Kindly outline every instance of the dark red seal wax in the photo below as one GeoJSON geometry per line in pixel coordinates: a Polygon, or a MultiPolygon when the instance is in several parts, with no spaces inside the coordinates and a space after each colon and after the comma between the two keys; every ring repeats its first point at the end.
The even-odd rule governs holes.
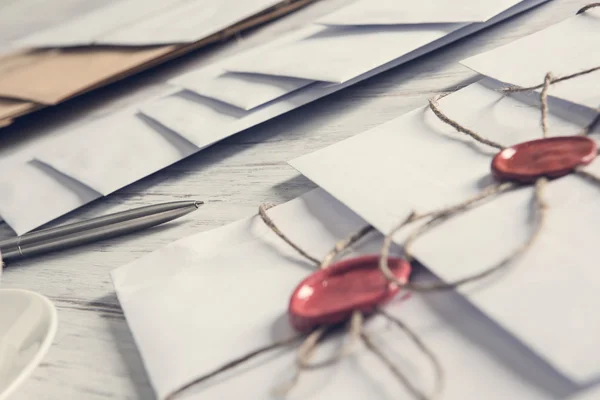
{"type": "MultiPolygon", "coordinates": [[[[352,312],[356,310],[366,313],[374,311],[375,307],[388,301],[396,295],[399,290],[398,286],[388,281],[378,267],[379,255],[368,255],[341,261],[330,266],[315,272],[302,281],[292,294],[289,306],[289,315],[292,326],[299,331],[308,331],[320,325],[331,325],[340,323],[350,318],[352,312]]],[[[397,258],[389,258],[388,263],[392,272],[401,281],[408,281],[411,270],[411,266],[406,260],[397,258]]]]}
{"type": "Polygon", "coordinates": [[[507,180],[530,183],[542,177],[555,178],[561,177],[574,171],[576,167],[589,164],[596,157],[597,147],[594,141],[584,136],[569,136],[565,137],[555,137],[529,141],[504,149],[493,158],[492,165],[492,173],[498,180],[507,180]]]}

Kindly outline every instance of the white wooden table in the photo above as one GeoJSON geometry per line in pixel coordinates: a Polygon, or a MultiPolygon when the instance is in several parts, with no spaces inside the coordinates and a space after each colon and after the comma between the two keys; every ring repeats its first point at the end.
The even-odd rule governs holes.
{"type": "MultiPolygon", "coordinates": [[[[12,264],[3,272],[2,287],[19,287],[37,291],[49,297],[58,308],[59,328],[54,344],[42,364],[16,395],[16,399],[77,400],[154,398],[138,352],[111,285],[109,271],[184,236],[223,225],[255,213],[259,204],[266,201],[278,203],[290,200],[315,187],[287,165],[286,161],[334,143],[383,123],[425,103],[428,98],[439,92],[454,90],[476,80],[478,76],[458,63],[461,59],[504,44],[571,16],[590,0],[554,0],[549,3],[429,55],[232,137],[181,162],[85,207],[58,221],[62,223],[154,203],[186,199],[198,199],[207,202],[199,210],[175,222],[145,232],[12,264]]],[[[159,84],[199,57],[210,60],[265,41],[311,17],[323,5],[316,5],[245,36],[242,40],[201,52],[108,88],[31,116],[0,132],[0,159],[28,141],[36,140],[47,124],[56,124],[102,107],[115,107],[132,96],[159,84]]],[[[0,225],[0,238],[12,234],[5,225],[0,225]]]]}

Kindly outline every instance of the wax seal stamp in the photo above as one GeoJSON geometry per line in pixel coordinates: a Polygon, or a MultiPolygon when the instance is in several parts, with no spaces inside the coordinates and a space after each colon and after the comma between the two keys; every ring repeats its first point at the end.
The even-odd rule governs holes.
{"type": "Polygon", "coordinates": [[[597,147],[594,141],[584,136],[567,136],[563,137],[553,137],[529,141],[504,149],[495,156],[492,161],[492,173],[497,179],[505,181],[509,180],[524,183],[530,183],[542,177],[553,178],[561,177],[574,171],[576,167],[589,164],[596,157],[597,147]]]}
{"type": "MultiPolygon", "coordinates": [[[[341,261],[313,273],[300,283],[292,294],[289,306],[289,315],[292,326],[299,331],[309,331],[318,326],[338,324],[350,318],[354,310],[368,314],[378,306],[388,301],[396,295],[399,290],[398,286],[387,280],[378,267],[379,255],[368,255],[341,261]]],[[[411,266],[406,260],[398,258],[389,258],[388,263],[395,276],[402,281],[408,281],[411,270],[411,266]]]]}

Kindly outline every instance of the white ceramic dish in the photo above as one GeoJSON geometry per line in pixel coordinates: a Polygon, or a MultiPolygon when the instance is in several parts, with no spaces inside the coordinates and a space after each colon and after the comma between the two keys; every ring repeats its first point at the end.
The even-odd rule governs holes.
{"type": "Polygon", "coordinates": [[[57,327],[57,315],[55,307],[46,297],[34,292],[18,289],[0,289],[0,400],[7,400],[30,375],[39,364],[47,352],[54,338],[57,327]]]}

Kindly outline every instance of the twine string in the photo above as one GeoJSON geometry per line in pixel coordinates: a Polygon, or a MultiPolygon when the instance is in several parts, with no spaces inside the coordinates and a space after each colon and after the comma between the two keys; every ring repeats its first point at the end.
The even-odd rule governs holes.
{"type": "Polygon", "coordinates": [[[179,388],[167,396],[165,400],[173,400],[180,394],[192,387],[208,380],[246,362],[259,356],[273,351],[282,348],[289,346],[298,341],[301,337],[300,335],[290,338],[275,342],[266,346],[261,347],[228,362],[210,372],[200,376],[179,388]]]}
{"type": "MultiPolygon", "coordinates": [[[[557,83],[575,78],[595,72],[600,70],[600,66],[590,68],[571,74],[560,77],[552,77],[550,84],[552,85],[557,83]]],[[[545,85],[545,81],[541,83],[533,86],[526,87],[512,86],[500,90],[505,93],[528,92],[536,90],[541,88],[545,85]]]]}
{"type": "Polygon", "coordinates": [[[413,385],[409,378],[399,370],[387,356],[387,355],[375,346],[369,335],[364,333],[360,336],[369,350],[379,357],[381,361],[385,363],[392,372],[417,399],[428,400],[432,400],[438,398],[443,391],[445,380],[445,375],[443,367],[437,356],[429,348],[418,335],[409,326],[399,319],[383,310],[378,308],[377,314],[381,315],[401,329],[416,346],[430,361],[434,368],[435,378],[435,385],[431,395],[426,395],[413,385]]]}
{"type": "Polygon", "coordinates": [[[321,261],[306,252],[284,234],[277,226],[274,222],[267,214],[267,210],[274,206],[271,204],[262,204],[259,208],[259,215],[265,224],[279,237],[283,240],[291,247],[302,256],[316,265],[320,265],[321,261]]]}
{"type": "Polygon", "coordinates": [[[548,137],[548,108],[549,110],[548,101],[548,93],[553,77],[549,71],[545,76],[542,90],[540,94],[541,110],[541,118],[542,134],[543,138],[548,137]]]}
{"type": "Polygon", "coordinates": [[[330,327],[326,326],[319,327],[309,334],[298,350],[297,355],[297,368],[292,378],[286,383],[278,387],[275,391],[276,395],[280,396],[284,396],[290,392],[297,384],[303,370],[323,368],[334,364],[342,360],[345,356],[349,355],[360,338],[364,317],[359,311],[354,311],[349,322],[349,339],[342,346],[338,352],[328,359],[315,363],[310,363],[318,344],[330,327]]]}
{"type": "Polygon", "coordinates": [[[600,7],[600,2],[595,2],[597,3],[592,3],[585,6],[580,9],[576,14],[578,15],[583,13],[590,9],[597,7],[600,7]]]}
{"type": "Polygon", "coordinates": [[[472,138],[478,142],[495,148],[501,150],[505,148],[504,146],[500,144],[489,139],[483,137],[477,133],[453,120],[446,116],[440,109],[438,103],[440,96],[437,96],[429,100],[429,106],[433,113],[442,121],[454,128],[459,132],[463,133],[472,138]]]}
{"type": "MultiPolygon", "coordinates": [[[[539,236],[545,221],[547,205],[542,196],[547,178],[541,178],[536,181],[535,190],[535,201],[537,220],[533,230],[528,239],[508,256],[496,264],[481,271],[452,282],[443,282],[439,281],[418,283],[399,280],[391,271],[388,264],[389,249],[393,240],[393,235],[404,225],[398,225],[394,231],[386,236],[381,249],[379,267],[386,278],[402,288],[417,292],[430,292],[452,290],[467,284],[482,280],[505,268],[531,247],[539,236]]],[[[413,258],[411,248],[416,239],[436,225],[449,219],[470,208],[469,207],[479,203],[471,200],[454,207],[439,212],[421,227],[412,232],[404,246],[404,257],[411,262],[413,258]]],[[[494,196],[504,192],[515,186],[508,185],[494,185],[482,198],[494,196]]]]}
{"type": "Polygon", "coordinates": [[[353,233],[346,238],[341,240],[337,242],[332,250],[325,256],[323,260],[320,264],[320,268],[325,268],[329,266],[337,257],[340,253],[346,250],[370,233],[375,231],[374,226],[368,225],[363,227],[354,233],[353,233]]]}

